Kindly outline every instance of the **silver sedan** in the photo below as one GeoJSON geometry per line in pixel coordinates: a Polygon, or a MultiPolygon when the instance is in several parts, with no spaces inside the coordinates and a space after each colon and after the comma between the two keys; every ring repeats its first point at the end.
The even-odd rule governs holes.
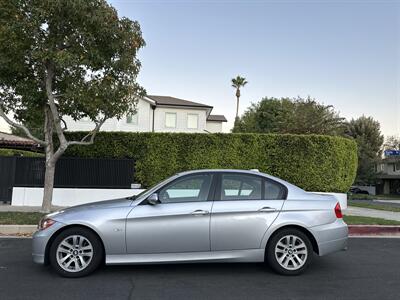
{"type": "Polygon", "coordinates": [[[36,263],[49,264],[61,275],[67,277],[79,277],[89,274],[102,264],[138,264],[180,262],[262,262],[267,261],[272,269],[281,274],[295,275],[304,271],[310,263],[315,253],[320,256],[347,248],[348,229],[342,218],[340,203],[334,196],[307,192],[285,181],[257,171],[231,170],[199,170],[180,173],[133,197],[81,205],[62,210],[45,216],[39,224],[39,230],[33,235],[33,259],[36,263]]]}

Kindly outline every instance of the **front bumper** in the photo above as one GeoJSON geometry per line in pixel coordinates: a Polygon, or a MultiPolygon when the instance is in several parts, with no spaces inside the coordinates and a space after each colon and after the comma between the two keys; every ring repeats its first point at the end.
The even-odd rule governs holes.
{"type": "Polygon", "coordinates": [[[46,252],[46,248],[49,241],[53,234],[64,226],[65,226],[63,223],[57,222],[48,228],[44,230],[36,231],[33,236],[32,239],[32,256],[33,262],[40,264],[44,264],[46,262],[45,258],[46,252]]]}
{"type": "Polygon", "coordinates": [[[346,223],[341,219],[337,219],[336,221],[330,224],[322,225],[309,228],[315,238],[318,245],[320,257],[327,254],[347,249],[348,233],[348,228],[346,223]]]}

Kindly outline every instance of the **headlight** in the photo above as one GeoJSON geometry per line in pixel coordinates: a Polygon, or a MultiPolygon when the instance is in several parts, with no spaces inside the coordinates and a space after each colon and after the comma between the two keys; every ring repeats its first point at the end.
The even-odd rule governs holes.
{"type": "Polygon", "coordinates": [[[51,226],[55,223],[57,222],[53,220],[46,217],[45,217],[41,219],[38,225],[38,229],[41,230],[43,230],[51,226]]]}

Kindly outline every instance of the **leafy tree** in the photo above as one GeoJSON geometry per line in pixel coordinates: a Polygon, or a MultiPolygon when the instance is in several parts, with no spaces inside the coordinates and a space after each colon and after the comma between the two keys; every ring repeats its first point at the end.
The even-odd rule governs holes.
{"type": "Polygon", "coordinates": [[[237,77],[232,79],[231,81],[232,85],[236,90],[236,96],[237,100],[236,107],[236,112],[235,123],[238,118],[239,106],[239,102],[241,94],[241,93],[240,89],[246,85],[248,83],[245,78],[238,75],[237,77]]]}
{"type": "Polygon", "coordinates": [[[137,84],[136,78],[140,68],[140,63],[137,58],[137,51],[144,45],[139,24],[126,18],[118,18],[117,11],[104,0],[18,0],[12,1],[0,0],[0,115],[12,126],[23,130],[26,135],[45,148],[46,164],[44,191],[42,210],[50,212],[56,162],[70,145],[87,145],[93,143],[96,134],[107,119],[115,117],[120,118],[126,113],[134,113],[137,99],[145,93],[144,89],[137,84]],[[76,120],[87,117],[95,123],[93,130],[80,140],[68,141],[64,133],[66,127],[62,120],[62,116],[69,116],[76,120]],[[43,124],[43,138],[34,136],[26,124],[43,124]],[[14,119],[9,118],[7,114],[12,114],[14,119]]]}
{"type": "Polygon", "coordinates": [[[309,97],[305,99],[299,98],[264,98],[258,103],[251,105],[235,125],[233,132],[252,132],[275,133],[310,134],[343,135],[345,129],[344,118],[341,118],[331,105],[320,104],[316,100],[309,97]]]}
{"type": "Polygon", "coordinates": [[[384,139],[383,135],[381,134],[379,122],[370,117],[362,116],[357,119],[350,120],[347,125],[346,134],[351,137],[354,138],[358,146],[358,167],[356,181],[357,184],[373,184],[376,180],[376,175],[375,166],[381,155],[381,149],[384,139]]]}
{"type": "Polygon", "coordinates": [[[385,141],[384,145],[383,146],[383,150],[400,150],[400,137],[398,136],[388,136],[385,141]]]}

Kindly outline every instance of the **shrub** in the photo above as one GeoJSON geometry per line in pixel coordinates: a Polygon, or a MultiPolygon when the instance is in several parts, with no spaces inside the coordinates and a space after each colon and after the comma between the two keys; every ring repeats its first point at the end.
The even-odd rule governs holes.
{"type": "MultiPolygon", "coordinates": [[[[256,168],[263,172],[279,177],[307,190],[314,191],[346,192],[354,181],[357,165],[357,146],[353,140],[334,136],[277,134],[228,134],[150,133],[100,132],[97,136],[94,144],[90,146],[72,146],[67,151],[65,156],[118,158],[132,158],[136,160],[135,180],[146,187],[178,172],[193,169],[218,168],[247,169],[256,168]]],[[[69,132],[69,138],[81,138],[85,133],[79,132],[69,132]]]]}
{"type": "Polygon", "coordinates": [[[44,155],[40,153],[39,153],[22,150],[16,149],[0,148],[0,156],[15,156],[34,157],[39,157],[44,155]]]}

